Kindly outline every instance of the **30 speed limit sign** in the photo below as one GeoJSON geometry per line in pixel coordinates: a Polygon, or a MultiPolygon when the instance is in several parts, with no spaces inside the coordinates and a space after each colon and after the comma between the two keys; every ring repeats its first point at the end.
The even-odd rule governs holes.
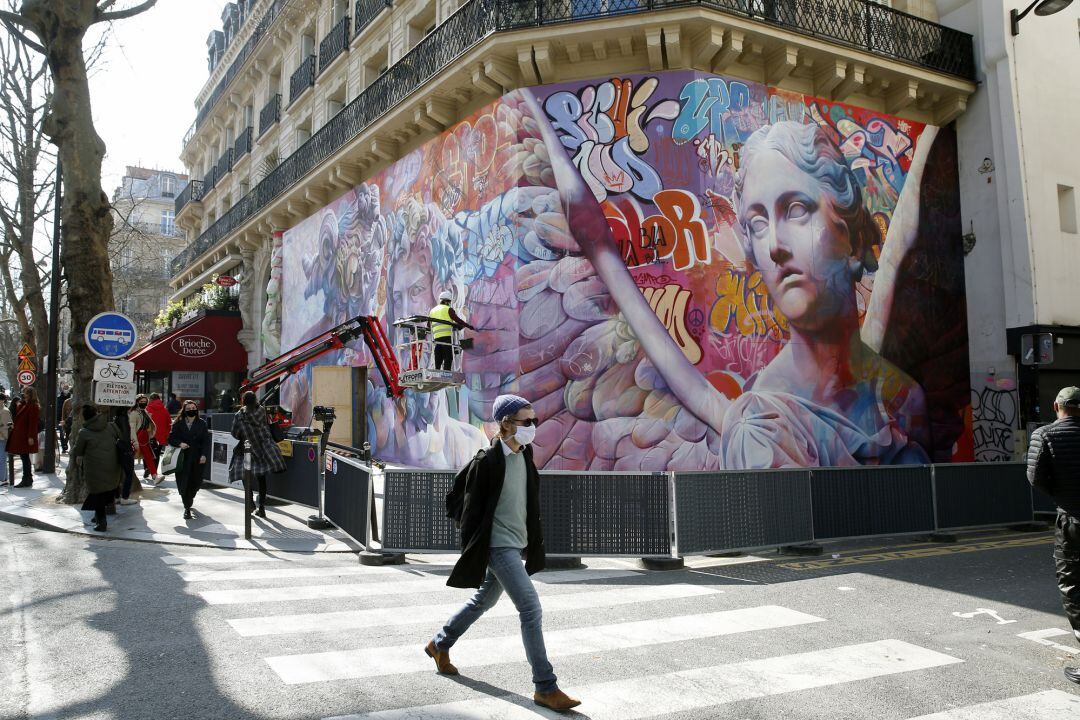
{"type": "Polygon", "coordinates": [[[36,381],[36,375],[33,371],[27,370],[23,370],[18,373],[17,378],[18,382],[22,385],[27,386],[33,385],[36,381]]]}

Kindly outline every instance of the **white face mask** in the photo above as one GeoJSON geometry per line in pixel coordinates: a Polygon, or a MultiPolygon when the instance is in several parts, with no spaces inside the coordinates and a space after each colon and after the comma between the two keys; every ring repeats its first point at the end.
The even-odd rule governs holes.
{"type": "Polygon", "coordinates": [[[528,445],[534,441],[536,433],[536,426],[519,426],[516,431],[514,437],[515,440],[522,445],[528,445]]]}

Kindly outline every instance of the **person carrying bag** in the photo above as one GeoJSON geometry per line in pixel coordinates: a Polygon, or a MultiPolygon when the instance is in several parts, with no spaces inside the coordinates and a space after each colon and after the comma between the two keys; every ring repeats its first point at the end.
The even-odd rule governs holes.
{"type": "Polygon", "coordinates": [[[243,485],[244,481],[243,445],[245,441],[249,444],[251,459],[251,471],[257,482],[258,492],[258,505],[253,514],[260,517],[265,517],[265,502],[267,485],[266,474],[285,472],[286,464],[281,452],[272,435],[268,418],[264,408],[258,402],[254,392],[246,391],[242,399],[242,408],[235,415],[232,434],[239,442],[234,450],[229,469],[230,482],[243,485]]]}

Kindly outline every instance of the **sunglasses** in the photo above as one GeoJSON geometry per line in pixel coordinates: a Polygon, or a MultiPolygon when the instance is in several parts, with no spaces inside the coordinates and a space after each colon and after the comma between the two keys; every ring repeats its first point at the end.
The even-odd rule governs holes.
{"type": "Polygon", "coordinates": [[[528,418],[523,420],[519,420],[511,418],[508,418],[509,421],[517,425],[530,426],[536,426],[538,422],[537,418],[528,418]]]}

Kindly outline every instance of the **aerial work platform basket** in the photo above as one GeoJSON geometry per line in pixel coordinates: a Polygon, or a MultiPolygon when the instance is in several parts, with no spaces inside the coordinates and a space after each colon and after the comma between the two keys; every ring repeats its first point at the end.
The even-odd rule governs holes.
{"type": "Polygon", "coordinates": [[[395,321],[394,326],[398,329],[395,350],[401,370],[398,379],[399,385],[423,392],[430,392],[463,385],[465,378],[462,368],[462,350],[467,349],[471,341],[461,339],[459,330],[455,325],[424,315],[415,315],[395,321]],[[436,325],[451,325],[451,333],[436,338],[434,332],[436,325]]]}

